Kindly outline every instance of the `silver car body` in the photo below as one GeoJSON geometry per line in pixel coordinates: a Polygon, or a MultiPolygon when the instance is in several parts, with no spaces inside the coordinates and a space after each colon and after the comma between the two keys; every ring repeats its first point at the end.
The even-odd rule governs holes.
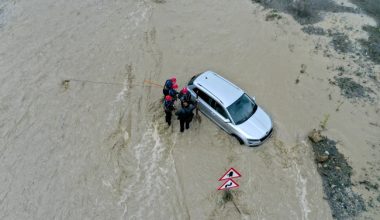
{"type": "MultiPolygon", "coordinates": [[[[272,121],[269,115],[261,108],[256,104],[255,99],[250,97],[241,89],[226,79],[214,72],[210,71],[207,71],[193,77],[189,82],[187,87],[192,96],[193,99],[197,101],[200,111],[228,133],[234,136],[243,144],[251,146],[259,145],[265,141],[271,134],[273,129],[272,121]],[[233,107],[236,107],[239,100],[244,100],[253,108],[249,110],[248,116],[239,121],[234,121],[237,117],[235,114],[233,107]]],[[[235,111],[241,111],[239,108],[235,111]]]]}

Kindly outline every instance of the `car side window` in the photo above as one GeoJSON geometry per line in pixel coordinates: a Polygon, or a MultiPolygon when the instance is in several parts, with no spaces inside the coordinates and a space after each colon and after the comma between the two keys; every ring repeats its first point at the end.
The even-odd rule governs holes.
{"type": "Polygon", "coordinates": [[[202,91],[197,88],[194,88],[193,91],[197,93],[199,97],[203,100],[219,113],[221,115],[225,118],[227,119],[229,118],[226,112],[220,104],[216,102],[213,98],[210,97],[202,91]]]}
{"type": "Polygon", "coordinates": [[[197,94],[198,94],[199,97],[203,100],[210,105],[210,100],[212,100],[209,96],[202,91],[197,88],[194,88],[193,91],[197,94]]]}
{"type": "Polygon", "coordinates": [[[216,102],[216,101],[212,99],[211,103],[211,107],[217,111],[217,112],[225,118],[227,119],[229,118],[226,112],[220,104],[216,102]]]}

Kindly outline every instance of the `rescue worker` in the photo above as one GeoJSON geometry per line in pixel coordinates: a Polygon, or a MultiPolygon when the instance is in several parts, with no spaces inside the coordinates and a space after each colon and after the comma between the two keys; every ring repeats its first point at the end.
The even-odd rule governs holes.
{"type": "Polygon", "coordinates": [[[180,120],[180,132],[184,132],[184,127],[186,127],[186,129],[189,129],[190,122],[192,121],[193,115],[194,117],[193,110],[195,109],[194,105],[187,103],[189,102],[184,101],[183,104],[182,108],[175,113],[178,117],[177,119],[180,120]]]}
{"type": "Polygon", "coordinates": [[[166,123],[167,121],[168,126],[172,125],[171,124],[172,111],[175,110],[174,103],[174,102],[173,98],[169,95],[168,95],[166,96],[165,97],[164,103],[165,119],[166,123]]]}
{"type": "Polygon", "coordinates": [[[181,106],[183,106],[183,102],[185,102],[185,101],[189,103],[189,104],[193,104],[191,97],[191,95],[187,88],[188,87],[184,87],[180,92],[178,96],[178,97],[181,102],[181,106]]]}
{"type": "Polygon", "coordinates": [[[163,92],[164,96],[170,95],[169,94],[169,90],[172,89],[173,85],[176,84],[176,79],[177,78],[173,77],[170,79],[166,80],[165,84],[164,85],[163,92]]]}
{"type": "Polygon", "coordinates": [[[177,84],[174,84],[171,89],[170,89],[168,94],[172,97],[175,102],[177,100],[178,90],[177,92],[178,86],[177,84]]]}

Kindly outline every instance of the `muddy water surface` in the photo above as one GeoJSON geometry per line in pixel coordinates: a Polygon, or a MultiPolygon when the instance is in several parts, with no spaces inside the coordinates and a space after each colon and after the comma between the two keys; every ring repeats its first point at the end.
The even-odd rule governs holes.
{"type": "Polygon", "coordinates": [[[342,143],[344,153],[349,154],[353,164],[359,166],[378,152],[369,147],[367,141],[378,142],[378,131],[360,130],[379,117],[376,106],[346,102],[339,104],[342,98],[338,89],[327,84],[331,73],[326,67],[346,62],[339,59],[325,57],[316,48],[316,43],[328,45],[324,40],[311,37],[302,32],[301,28],[289,15],[278,21],[269,22],[265,20],[267,11],[250,1],[122,1],[57,1],[32,0],[28,1],[7,1],[3,10],[8,13],[0,30],[1,112],[0,178],[0,219],[239,219],[331,219],[331,212],[324,198],[321,180],[316,171],[311,149],[305,138],[307,132],[318,125],[325,115],[329,115],[328,133],[336,136],[342,143]],[[160,100],[161,88],[143,81],[163,82],[174,74],[182,88],[192,75],[209,69],[218,72],[246,90],[273,117],[275,132],[271,139],[258,148],[243,147],[202,115],[202,122],[194,121],[190,129],[181,135],[177,121],[169,129],[164,121],[160,100]],[[221,183],[216,180],[230,167],[234,167],[243,175],[238,181],[240,188],[233,191],[234,202],[223,202],[223,193],[216,190],[221,183]],[[364,146],[358,155],[357,145],[364,146]],[[346,119],[353,124],[347,127],[346,119]]]}

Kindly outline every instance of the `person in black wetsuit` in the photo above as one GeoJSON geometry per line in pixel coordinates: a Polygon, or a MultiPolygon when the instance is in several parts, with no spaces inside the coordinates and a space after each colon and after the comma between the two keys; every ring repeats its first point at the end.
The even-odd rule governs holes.
{"type": "Polygon", "coordinates": [[[191,94],[190,93],[187,88],[188,87],[184,87],[180,92],[178,95],[178,97],[181,102],[181,106],[183,106],[183,102],[185,102],[185,101],[189,104],[194,104],[192,100],[191,94]]]}
{"type": "Polygon", "coordinates": [[[176,110],[175,109],[174,105],[174,101],[172,97],[170,95],[166,95],[168,96],[165,96],[164,105],[165,116],[165,120],[170,127],[171,123],[172,111],[176,110]]]}
{"type": "Polygon", "coordinates": [[[184,132],[184,127],[186,127],[186,129],[189,129],[190,122],[192,121],[193,115],[194,117],[193,110],[195,109],[194,105],[190,104],[186,101],[184,101],[183,104],[182,108],[175,113],[178,117],[178,120],[180,120],[180,132],[184,132]]]}

